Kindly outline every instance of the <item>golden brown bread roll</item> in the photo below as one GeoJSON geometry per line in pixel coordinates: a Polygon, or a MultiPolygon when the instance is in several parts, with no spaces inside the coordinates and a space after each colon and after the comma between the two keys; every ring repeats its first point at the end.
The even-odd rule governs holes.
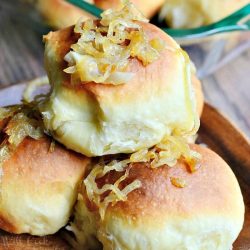
{"type": "MultiPolygon", "coordinates": [[[[231,169],[220,157],[210,150],[194,144],[193,149],[202,155],[199,169],[195,172],[191,173],[185,162],[181,160],[173,167],[164,166],[154,169],[150,168],[148,163],[136,163],[129,167],[129,175],[119,186],[120,191],[135,179],[141,181],[141,187],[129,193],[127,199],[108,206],[103,220],[101,220],[95,203],[89,201],[84,188],[76,207],[75,219],[70,228],[76,234],[78,242],[82,244],[83,249],[92,249],[98,242],[93,240],[95,236],[103,245],[104,250],[132,249],[141,250],[151,249],[164,250],[189,249],[206,250],[226,250],[231,249],[232,245],[242,228],[244,216],[244,205],[242,195],[237,181],[231,169]]],[[[100,190],[104,184],[112,184],[119,178],[120,174],[116,172],[111,172],[102,178],[95,180],[100,190]]]]}
{"type": "Polygon", "coordinates": [[[37,140],[26,137],[11,155],[9,159],[3,162],[1,173],[0,225],[0,228],[12,233],[20,234],[25,233],[42,236],[55,233],[66,224],[72,211],[72,208],[76,200],[78,185],[84,174],[89,161],[86,157],[77,154],[71,151],[66,150],[63,146],[56,144],[54,150],[50,152],[51,139],[47,137],[37,140]]]}
{"type": "Polygon", "coordinates": [[[170,27],[177,28],[192,28],[201,26],[209,24],[217,21],[231,14],[235,11],[239,9],[250,2],[249,0],[188,0],[190,1],[182,0],[165,0],[165,4],[164,4],[160,13],[160,19],[165,19],[167,23],[170,27]]]}
{"type": "MultiPolygon", "coordinates": [[[[155,1],[149,0],[144,1],[142,0],[130,0],[130,2],[132,2],[145,17],[150,18],[154,16],[163,4],[165,0],[153,0],[155,1]]],[[[116,8],[119,6],[120,2],[119,0],[94,0],[95,4],[99,7],[105,10],[109,8],[116,8]]]]}
{"type": "MultiPolygon", "coordinates": [[[[138,58],[130,58],[128,66],[126,71],[135,75],[126,84],[116,85],[91,82],[82,82],[73,83],[71,77],[62,70],[68,67],[64,57],[70,50],[71,45],[77,42],[79,35],[74,32],[73,26],[56,32],[50,32],[45,38],[45,62],[48,75],[53,89],[50,99],[42,109],[45,125],[55,138],[69,148],[89,156],[93,156],[120,153],[128,153],[153,146],[163,139],[166,134],[194,134],[199,126],[198,116],[202,109],[203,100],[202,93],[197,80],[193,77],[193,85],[191,78],[192,72],[189,58],[174,40],[152,24],[139,22],[149,40],[156,38],[162,39],[166,45],[165,49],[159,54],[159,58],[145,67],[138,58]],[[195,98],[194,87],[197,95],[195,98]]],[[[87,67],[83,62],[83,67],[87,67]]]]}
{"type": "Polygon", "coordinates": [[[91,15],[85,12],[79,8],[63,0],[39,0],[35,2],[35,5],[37,9],[46,22],[48,24],[54,28],[59,29],[59,28],[63,28],[74,24],[78,21],[78,19],[82,17],[86,19],[91,17],[91,15]]]}
{"type": "MultiPolygon", "coordinates": [[[[82,10],[70,4],[63,0],[36,0],[36,6],[38,10],[45,19],[49,25],[57,29],[63,28],[75,24],[80,17],[84,20],[92,16],[82,10]]],[[[135,5],[147,18],[151,18],[157,12],[164,2],[164,0],[153,0],[155,1],[149,0],[144,1],[142,0],[131,0],[135,5]]],[[[120,0],[89,0],[88,2],[96,4],[98,7],[103,9],[116,8],[120,5],[120,0]]]]}

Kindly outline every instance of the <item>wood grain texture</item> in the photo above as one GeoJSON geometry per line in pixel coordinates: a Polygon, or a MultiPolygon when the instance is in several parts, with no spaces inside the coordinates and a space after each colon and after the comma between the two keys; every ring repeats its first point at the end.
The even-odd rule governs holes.
{"type": "Polygon", "coordinates": [[[40,27],[42,27],[37,20],[30,15],[27,16],[28,10],[16,1],[12,0],[1,0],[0,3],[0,54],[0,87],[7,86],[25,80],[30,80],[45,73],[43,67],[43,55],[42,32],[47,32],[40,27]]]}
{"type": "Polygon", "coordinates": [[[248,139],[245,135],[238,130],[232,123],[214,108],[206,104],[201,118],[201,127],[199,131],[199,140],[197,141],[207,144],[209,148],[210,148],[219,154],[230,166],[234,172],[240,184],[242,192],[244,197],[244,201],[246,210],[244,228],[236,242],[234,246],[235,250],[250,250],[250,156],[250,143],[248,139]]]}
{"type": "Polygon", "coordinates": [[[42,237],[36,237],[28,235],[15,235],[6,233],[2,231],[0,231],[0,250],[69,250],[70,248],[68,244],[61,238],[57,235],[42,237]]]}

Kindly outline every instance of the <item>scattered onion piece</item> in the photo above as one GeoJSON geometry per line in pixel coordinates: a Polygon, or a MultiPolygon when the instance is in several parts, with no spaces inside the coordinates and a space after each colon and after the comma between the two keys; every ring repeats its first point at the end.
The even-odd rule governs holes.
{"type": "Polygon", "coordinates": [[[196,160],[198,159],[193,158],[191,159],[186,159],[186,163],[188,167],[189,172],[193,173],[197,171],[201,166],[201,165],[199,161],[196,160]]]}
{"type": "Polygon", "coordinates": [[[185,186],[187,185],[185,180],[181,178],[171,177],[170,179],[172,184],[176,187],[181,188],[187,187],[185,186]]]}

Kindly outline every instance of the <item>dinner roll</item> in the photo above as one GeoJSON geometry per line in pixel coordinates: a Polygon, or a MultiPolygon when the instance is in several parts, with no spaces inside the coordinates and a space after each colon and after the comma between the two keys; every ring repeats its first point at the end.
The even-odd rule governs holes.
{"type": "MultiPolygon", "coordinates": [[[[164,250],[188,249],[193,250],[227,250],[232,249],[232,245],[242,228],[244,216],[244,203],[239,185],[231,169],[217,154],[206,148],[194,144],[193,149],[202,155],[201,166],[195,173],[189,172],[186,163],[180,160],[174,167],[163,166],[155,169],[150,168],[148,163],[136,163],[131,166],[128,177],[119,186],[120,190],[136,179],[141,182],[141,187],[129,193],[126,201],[120,201],[114,204],[109,204],[103,220],[98,216],[98,208],[89,201],[84,189],[76,207],[75,220],[71,227],[77,236],[78,242],[85,243],[83,249],[95,249],[93,241],[94,234],[102,244],[104,250],[116,250],[120,249],[133,250],[147,250],[151,249],[164,250]],[[179,185],[180,182],[185,183],[184,187],[179,185]]],[[[114,183],[119,177],[119,173],[113,172],[96,181],[100,189],[105,184],[114,183]]]]}
{"type": "Polygon", "coordinates": [[[1,184],[0,188],[1,192],[0,205],[0,228],[9,232],[17,234],[26,233],[39,236],[53,234],[66,224],[72,211],[72,208],[76,200],[78,184],[83,177],[86,167],[89,162],[87,158],[67,150],[62,146],[56,144],[54,150],[50,150],[51,141],[48,137],[37,140],[26,137],[11,155],[9,159],[3,162],[1,172],[1,184]]]}
{"type": "MultiPolygon", "coordinates": [[[[37,0],[35,2],[37,10],[40,12],[42,16],[48,24],[57,29],[63,28],[75,24],[80,17],[84,20],[92,16],[81,9],[63,0],[37,0]]],[[[165,0],[153,0],[155,1],[149,0],[131,0],[135,5],[147,18],[151,18],[161,7],[165,0]]],[[[94,4],[98,7],[103,9],[116,8],[120,5],[120,0],[88,0],[87,2],[94,4]]]]}
{"type": "Polygon", "coordinates": [[[167,23],[170,27],[177,28],[192,28],[201,26],[209,24],[217,21],[231,14],[245,5],[249,3],[249,0],[188,0],[190,1],[182,0],[165,0],[165,4],[164,4],[160,13],[160,18],[161,20],[165,19],[167,23]]]}
{"type": "MultiPolygon", "coordinates": [[[[145,15],[145,17],[150,18],[154,16],[163,4],[164,4],[165,0],[153,0],[155,1],[149,0],[130,0],[138,9],[138,10],[142,12],[143,15],[145,15]]],[[[94,0],[95,4],[99,7],[105,10],[105,9],[112,8],[117,8],[119,5],[121,1],[117,0],[94,0]]]]}
{"type": "MultiPolygon", "coordinates": [[[[35,6],[38,11],[44,19],[47,24],[57,29],[66,27],[75,24],[78,20],[80,18],[86,19],[92,17],[91,15],[77,7],[63,0],[39,0],[35,1],[35,6]]],[[[87,2],[93,3],[93,1],[91,0],[87,0],[87,2]]]]}
{"type": "Polygon", "coordinates": [[[159,54],[159,58],[145,67],[137,58],[130,58],[126,71],[134,75],[127,83],[118,85],[89,82],[83,82],[72,83],[70,75],[62,71],[68,66],[64,58],[70,50],[70,46],[78,41],[79,35],[74,33],[74,27],[67,28],[56,32],[50,32],[44,39],[46,44],[45,51],[45,62],[48,75],[52,88],[52,92],[48,102],[41,108],[46,128],[52,133],[54,138],[69,148],[89,156],[97,156],[110,154],[134,152],[142,148],[148,148],[160,142],[165,135],[190,135],[195,134],[199,126],[197,106],[197,102],[194,91],[194,86],[197,91],[197,96],[202,96],[201,90],[197,87],[199,83],[193,85],[191,78],[192,71],[189,58],[174,40],[158,28],[150,23],[138,22],[141,26],[149,40],[156,38],[163,40],[166,46],[159,54]]]}

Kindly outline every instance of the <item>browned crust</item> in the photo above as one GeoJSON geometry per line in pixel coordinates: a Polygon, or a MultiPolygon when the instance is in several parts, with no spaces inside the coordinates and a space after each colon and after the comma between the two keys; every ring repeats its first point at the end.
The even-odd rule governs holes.
{"type": "MultiPolygon", "coordinates": [[[[223,212],[223,216],[235,218],[236,217],[241,218],[243,207],[243,201],[237,181],[229,166],[216,154],[212,151],[206,148],[196,145],[191,147],[202,155],[201,166],[199,170],[194,173],[190,173],[186,165],[183,161],[179,161],[177,165],[173,167],[164,166],[156,169],[149,168],[149,164],[141,163],[133,164],[130,170],[129,176],[122,184],[121,189],[136,179],[141,181],[142,186],[129,194],[127,201],[117,203],[113,206],[109,206],[107,213],[116,214],[121,217],[131,219],[136,222],[143,220],[148,220],[152,223],[160,223],[161,219],[174,218],[188,218],[200,214],[211,215],[223,212]],[[181,178],[187,183],[186,187],[182,188],[178,188],[171,183],[171,177],[181,178]]],[[[118,173],[112,173],[107,176],[102,184],[107,183],[113,183],[117,178],[118,173]]]]}
{"type": "MultiPolygon", "coordinates": [[[[52,151],[50,153],[51,140],[47,137],[37,140],[26,137],[7,161],[3,163],[1,182],[0,223],[0,228],[12,233],[23,233],[23,222],[16,219],[13,211],[15,208],[15,201],[10,198],[15,197],[14,190],[21,195],[28,196],[30,201],[34,200],[34,204],[36,204],[36,199],[40,199],[40,193],[42,193],[42,198],[46,192],[48,196],[56,196],[56,190],[61,191],[62,186],[60,183],[74,186],[81,181],[85,173],[86,167],[89,163],[89,159],[86,157],[66,149],[57,143],[52,151]],[[6,205],[5,201],[14,206],[10,208],[5,206],[6,205]]],[[[18,208],[16,206],[16,212],[19,213],[18,208]]],[[[28,209],[26,212],[29,213],[28,209]]]]}
{"type": "Polygon", "coordinates": [[[0,228],[5,230],[6,231],[14,233],[18,233],[18,228],[10,221],[4,216],[0,216],[0,228]]]}
{"type": "Polygon", "coordinates": [[[44,138],[37,140],[27,137],[23,141],[18,147],[15,151],[11,158],[4,163],[3,168],[4,175],[3,182],[8,179],[14,181],[14,178],[20,178],[20,173],[22,178],[28,178],[31,182],[32,178],[37,183],[53,179],[70,177],[71,174],[80,172],[84,173],[88,159],[88,158],[81,155],[72,151],[66,149],[62,146],[56,143],[54,149],[50,151],[50,148],[52,140],[48,138],[44,138]]]}
{"type": "MultiPolygon", "coordinates": [[[[105,96],[112,95],[116,92],[117,99],[124,99],[124,91],[134,93],[135,89],[141,88],[143,82],[147,81],[147,77],[150,78],[150,82],[152,82],[152,75],[160,73],[159,70],[159,65],[170,70],[176,65],[168,59],[172,57],[169,51],[165,50],[157,61],[151,64],[146,67],[143,66],[142,63],[135,58],[130,60],[128,71],[136,73],[131,82],[131,84],[126,84],[117,86],[110,84],[99,84],[92,82],[82,84],[80,83],[72,85],[70,79],[70,75],[62,72],[67,66],[66,62],[64,61],[64,57],[70,50],[70,46],[75,42],[78,36],[73,33],[73,26],[56,32],[51,32],[46,36],[44,36],[44,40],[46,43],[46,48],[48,49],[48,53],[45,52],[45,63],[49,76],[53,76],[56,70],[61,71],[56,75],[60,77],[63,85],[68,87],[73,88],[77,91],[84,92],[93,93],[93,95],[100,98],[105,96]],[[163,58],[167,58],[166,60],[163,58]]],[[[161,38],[166,41],[167,45],[173,48],[177,48],[177,44],[168,36],[154,25],[145,23],[140,23],[146,30],[146,32],[150,40],[151,39],[157,37],[161,38]]],[[[51,81],[53,84],[53,79],[51,81]]]]}
{"type": "MultiPolygon", "coordinates": [[[[63,69],[67,68],[67,64],[64,60],[64,56],[70,51],[70,46],[77,41],[79,36],[73,32],[73,26],[56,32],[50,32],[48,35],[44,36],[48,53],[45,54],[45,64],[52,83],[53,83],[53,79],[61,79],[63,85],[69,88],[73,88],[77,91],[91,93],[98,98],[98,97],[107,96],[115,91],[117,100],[124,100],[124,93],[135,93],[135,90],[140,93],[140,88],[144,87],[146,81],[152,82],[153,79],[160,84],[164,80],[156,81],[162,74],[162,69],[164,69],[165,73],[169,72],[174,69],[176,63],[176,59],[170,51],[166,50],[163,51],[159,59],[146,67],[145,67],[136,59],[131,59],[129,65],[129,70],[135,73],[135,77],[131,80],[131,84],[121,85],[117,86],[105,84],[97,84],[93,82],[82,84],[78,84],[72,85],[70,82],[70,75],[63,72],[63,69]],[[53,77],[56,73],[58,70],[57,76],[53,77]]],[[[140,23],[146,32],[150,40],[156,37],[163,39],[170,48],[177,48],[177,44],[167,35],[154,25],[145,23],[140,23]]],[[[198,113],[201,115],[204,103],[204,99],[200,81],[193,75],[192,80],[195,91],[195,97],[196,95],[198,113]]]]}

